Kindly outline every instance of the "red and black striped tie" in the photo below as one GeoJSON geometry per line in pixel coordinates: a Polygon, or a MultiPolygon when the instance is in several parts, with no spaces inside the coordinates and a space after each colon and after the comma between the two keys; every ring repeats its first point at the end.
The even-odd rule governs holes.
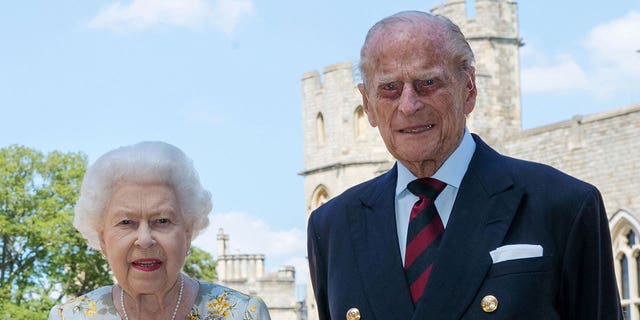
{"type": "Polygon", "coordinates": [[[414,205],[411,212],[407,237],[405,257],[405,271],[414,304],[416,303],[422,295],[431,271],[444,230],[444,226],[435,206],[434,202],[439,193],[446,187],[446,183],[432,178],[421,178],[408,183],[407,189],[420,198],[414,205]]]}

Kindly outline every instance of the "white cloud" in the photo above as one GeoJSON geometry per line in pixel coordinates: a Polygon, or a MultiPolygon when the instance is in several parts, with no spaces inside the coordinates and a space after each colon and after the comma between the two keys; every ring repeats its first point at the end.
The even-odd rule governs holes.
{"type": "Polygon", "coordinates": [[[591,64],[587,66],[579,64],[572,54],[566,54],[550,59],[534,47],[521,52],[523,59],[529,59],[534,62],[521,69],[522,89],[523,93],[560,92],[565,93],[582,93],[603,99],[616,94],[633,92],[637,90],[633,83],[640,83],[640,54],[636,51],[640,49],[640,37],[637,32],[640,28],[640,13],[632,11],[618,19],[600,24],[589,32],[582,43],[586,55],[590,58],[591,64]]]}
{"type": "Polygon", "coordinates": [[[279,268],[285,265],[293,265],[296,270],[296,278],[298,283],[307,283],[308,267],[306,259],[306,232],[296,228],[285,230],[275,230],[263,220],[258,217],[246,213],[232,212],[218,213],[210,215],[210,227],[194,241],[194,245],[216,256],[218,255],[216,237],[219,229],[223,228],[225,233],[229,235],[228,254],[265,254],[266,272],[275,272],[279,268]]]}
{"type": "Polygon", "coordinates": [[[601,97],[631,90],[636,91],[638,85],[632,85],[640,83],[640,36],[640,13],[633,11],[618,19],[598,25],[588,34],[583,43],[585,47],[589,52],[594,68],[591,76],[594,87],[594,93],[601,97]]]}
{"type": "Polygon", "coordinates": [[[549,64],[548,58],[536,45],[536,43],[528,43],[519,49],[519,56],[522,61],[527,61],[529,64],[534,65],[549,64]]]}
{"type": "Polygon", "coordinates": [[[91,28],[107,29],[119,32],[140,31],[152,28],[159,25],[165,25],[191,28],[212,27],[219,28],[228,35],[232,33],[243,17],[251,15],[254,9],[252,0],[216,0],[212,5],[209,0],[133,0],[127,4],[119,2],[114,3],[100,11],[89,23],[91,28]]]}
{"type": "Polygon", "coordinates": [[[599,25],[592,30],[584,40],[584,45],[590,52],[593,58],[599,63],[605,65],[622,66],[635,68],[635,70],[640,70],[639,56],[637,50],[640,50],[640,13],[632,11],[625,16],[619,19],[599,25]]]}
{"type": "Polygon", "coordinates": [[[218,0],[214,11],[215,15],[214,15],[216,23],[215,24],[224,30],[226,34],[231,34],[238,22],[243,16],[252,14],[254,9],[252,0],[218,0]]]}
{"type": "Polygon", "coordinates": [[[535,66],[522,69],[522,91],[528,93],[563,91],[571,91],[580,90],[584,88],[588,82],[587,76],[578,64],[570,58],[564,58],[563,61],[553,65],[539,66],[535,66]]]}

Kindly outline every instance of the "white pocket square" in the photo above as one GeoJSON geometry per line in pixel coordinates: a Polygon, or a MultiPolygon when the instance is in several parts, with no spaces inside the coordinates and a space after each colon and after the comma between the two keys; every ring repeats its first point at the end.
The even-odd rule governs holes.
{"type": "Polygon", "coordinates": [[[510,260],[537,257],[541,257],[543,254],[543,248],[541,245],[523,244],[513,244],[499,247],[489,253],[492,259],[494,264],[501,262],[510,260]]]}

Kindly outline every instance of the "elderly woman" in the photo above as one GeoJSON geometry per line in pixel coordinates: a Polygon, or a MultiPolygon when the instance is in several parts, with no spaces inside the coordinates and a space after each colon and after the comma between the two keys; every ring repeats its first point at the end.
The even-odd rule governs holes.
{"type": "Polygon", "coordinates": [[[53,308],[48,319],[190,319],[270,319],[266,305],[258,298],[252,297],[223,286],[190,278],[181,272],[192,241],[208,224],[208,214],[211,209],[211,198],[209,192],[203,189],[191,160],[178,148],[162,142],[144,142],[112,150],[101,157],[86,171],[75,213],[74,225],[87,240],[90,246],[101,251],[106,258],[118,284],[100,288],[53,308]]]}

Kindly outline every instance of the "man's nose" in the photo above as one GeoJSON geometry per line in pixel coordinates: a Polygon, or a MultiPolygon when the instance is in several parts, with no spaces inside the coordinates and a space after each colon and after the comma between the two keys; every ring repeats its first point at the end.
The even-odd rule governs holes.
{"type": "Polygon", "coordinates": [[[398,109],[406,115],[412,115],[418,111],[425,105],[421,102],[417,93],[411,84],[404,84],[402,92],[399,101],[398,109]]]}

